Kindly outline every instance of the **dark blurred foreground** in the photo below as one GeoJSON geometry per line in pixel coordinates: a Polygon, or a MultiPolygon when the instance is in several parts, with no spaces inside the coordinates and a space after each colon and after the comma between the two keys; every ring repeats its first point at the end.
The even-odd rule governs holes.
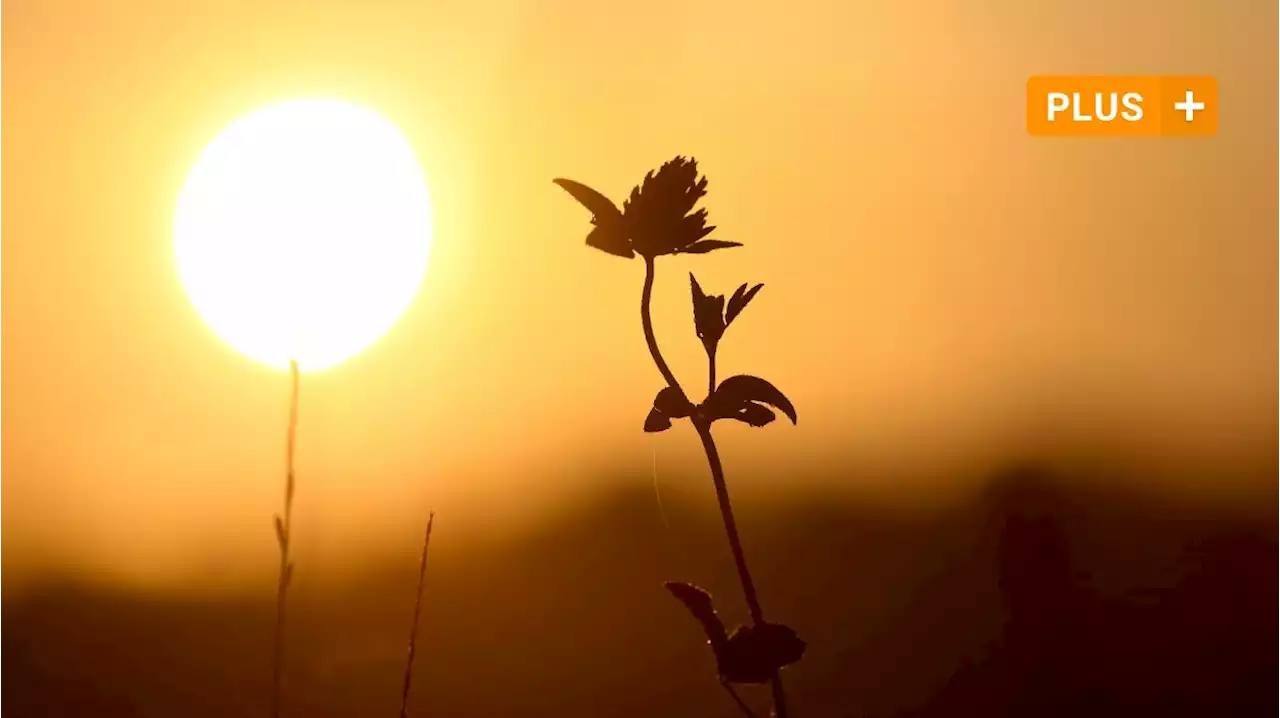
{"type": "MultiPolygon", "coordinates": [[[[1248,521],[1097,490],[1068,490],[1031,470],[1004,475],[977,503],[927,519],[894,519],[827,496],[804,495],[781,505],[739,501],[744,536],[769,617],[793,625],[810,643],[809,655],[786,675],[796,716],[1274,716],[1277,712],[1277,546],[1274,508],[1248,521]]],[[[712,661],[696,624],[660,586],[664,579],[690,580],[711,589],[727,622],[740,621],[744,613],[714,508],[694,495],[665,496],[661,513],[650,486],[603,498],[517,540],[467,552],[449,552],[448,518],[442,516],[435,534],[413,706],[416,716],[733,716],[735,709],[712,678],[712,661]]],[[[33,592],[3,606],[3,688],[9,716],[262,716],[267,710],[272,587],[264,584],[258,601],[161,599],[66,585],[33,592]]],[[[408,552],[334,586],[298,581],[289,649],[288,713],[294,717],[395,715],[416,564],[408,552]]],[[[764,715],[765,693],[746,691],[764,715]]]]}

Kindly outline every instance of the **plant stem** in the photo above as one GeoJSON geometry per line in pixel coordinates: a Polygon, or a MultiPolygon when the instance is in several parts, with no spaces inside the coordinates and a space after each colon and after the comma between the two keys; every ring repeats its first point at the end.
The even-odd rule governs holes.
{"type": "Polygon", "coordinates": [[[429,515],[422,548],[419,568],[417,590],[413,613],[413,621],[409,636],[407,660],[403,680],[400,710],[399,714],[400,718],[407,718],[408,714],[407,708],[410,691],[413,667],[416,651],[416,646],[422,603],[423,590],[429,545],[434,521],[434,510],[429,515]]]}
{"type": "Polygon", "coordinates": [[[716,385],[716,346],[712,345],[707,351],[708,355],[709,378],[708,383],[708,397],[715,393],[716,385]]]}
{"type": "MultiPolygon", "coordinates": [[[[762,610],[752,577],[749,570],[733,513],[722,464],[711,431],[710,424],[696,417],[693,423],[700,438],[709,464],[726,533],[753,624],[758,626],[764,623],[762,610]]],[[[786,698],[780,674],[775,672],[771,679],[774,713],[779,718],[788,718],[786,698]]]]}
{"type": "Polygon", "coordinates": [[[281,715],[284,654],[284,639],[287,591],[292,579],[293,567],[290,558],[292,508],[295,489],[295,475],[294,464],[299,397],[299,368],[296,360],[291,359],[289,363],[291,382],[291,394],[286,445],[286,475],[284,499],[283,518],[276,516],[276,529],[280,555],[277,589],[274,637],[272,695],[272,716],[277,718],[281,715]]]}
{"type": "Polygon", "coordinates": [[[756,718],[754,713],[733,687],[732,683],[724,682],[722,684],[735,703],[747,718],[756,718]]]}
{"type": "MultiPolygon", "coordinates": [[[[743,591],[753,623],[758,626],[764,622],[762,611],[753,581],[748,568],[733,514],[722,465],[711,432],[710,423],[695,415],[693,422],[701,440],[709,463],[723,521],[743,591]]],[[[655,278],[655,263],[653,257],[645,257],[645,275],[641,299],[641,320],[646,343],[654,363],[668,385],[684,393],[678,382],[663,358],[655,336],[650,311],[652,291],[655,278]]],[[[771,681],[775,715],[779,718],[787,718],[786,698],[780,675],[775,673],[771,681]]],[[[715,391],[715,353],[709,350],[709,395],[715,391]]]]}
{"type": "Polygon", "coordinates": [[[757,625],[764,622],[762,611],[752,577],[748,568],[732,509],[729,495],[721,461],[711,432],[710,425],[700,420],[695,420],[694,424],[702,443],[711,471],[721,514],[739,578],[752,621],[757,625]]]}
{"type": "Polygon", "coordinates": [[[645,276],[641,299],[641,316],[643,331],[648,348],[654,363],[668,385],[683,392],[676,378],[663,358],[657,342],[652,323],[650,307],[655,275],[655,261],[653,257],[645,256],[645,276]]]}

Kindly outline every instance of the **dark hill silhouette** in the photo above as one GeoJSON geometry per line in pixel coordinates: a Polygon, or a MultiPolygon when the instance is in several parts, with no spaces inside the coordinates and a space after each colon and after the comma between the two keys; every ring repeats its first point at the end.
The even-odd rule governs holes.
{"type": "MultiPolygon", "coordinates": [[[[761,591],[772,612],[811,640],[808,654],[786,677],[793,713],[802,716],[1270,716],[1276,714],[1277,552],[1275,517],[1245,520],[1096,489],[1069,489],[1032,469],[1006,473],[973,505],[926,519],[898,519],[828,496],[803,493],[765,507],[744,494],[740,510],[761,591]]],[[[714,517],[676,496],[663,495],[670,530],[663,528],[650,485],[608,493],[517,540],[468,553],[447,551],[447,522],[438,527],[429,574],[414,700],[416,714],[448,716],[737,716],[713,680],[703,636],[662,587],[663,580],[697,578],[713,592],[727,623],[746,621],[745,606],[733,600],[736,577],[714,517]]],[[[269,693],[272,596],[268,585],[256,601],[152,599],[125,593],[61,584],[4,604],[3,687],[10,716],[260,716],[269,693]]],[[[371,565],[361,576],[322,590],[299,575],[290,646],[288,715],[317,717],[391,715],[397,705],[417,565],[410,559],[371,565]]],[[[767,688],[745,693],[756,707],[767,704],[767,688]]]]}

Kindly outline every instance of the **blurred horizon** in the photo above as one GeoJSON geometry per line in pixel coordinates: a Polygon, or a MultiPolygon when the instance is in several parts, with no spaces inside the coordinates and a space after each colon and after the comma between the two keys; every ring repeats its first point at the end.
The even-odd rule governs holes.
{"type": "Polygon", "coordinates": [[[291,0],[94,3],[49,0],[7,3],[3,27],[5,168],[3,236],[4,367],[4,579],[73,572],[134,586],[182,586],[196,570],[248,576],[271,567],[270,515],[280,507],[288,378],[238,355],[202,324],[180,287],[172,254],[172,212],[182,181],[200,150],[228,122],[269,101],[331,95],[377,109],[408,136],[426,172],[437,219],[425,285],[398,325],[361,355],[327,372],[303,376],[299,440],[298,540],[319,562],[346,563],[414,536],[430,507],[471,540],[495,540],[616,486],[593,483],[615,473],[711,492],[688,427],[650,438],[638,430],[660,381],[645,352],[637,315],[641,266],[584,247],[589,216],[550,181],[569,176],[619,199],[649,170],[677,154],[695,156],[711,182],[706,202],[719,237],[746,245],[710,256],[660,259],[654,311],[659,338],[679,377],[701,376],[686,273],[718,293],[750,280],[767,286],[724,341],[721,373],[757,373],[781,387],[799,407],[799,426],[717,427],[735,497],[830,491],[895,512],[929,512],[979,494],[990,474],[1026,461],[1057,467],[1073,481],[1121,481],[1156,498],[1251,512],[1276,502],[1277,280],[1275,6],[1207,2],[867,3],[804,0],[747,7],[721,0],[607,6],[582,0],[415,3],[291,0]],[[1054,142],[1026,137],[1021,108],[1026,77],[1047,72],[1215,75],[1222,89],[1222,132],[1210,140],[1054,142]]]}
{"type": "MultiPolygon", "coordinates": [[[[785,621],[811,643],[805,660],[786,672],[796,714],[887,716],[1199,716],[1216,711],[1235,716],[1267,716],[1275,713],[1275,506],[1251,518],[1200,505],[1176,505],[1099,482],[1089,487],[1041,467],[1026,465],[993,474],[988,489],[967,503],[927,515],[896,513],[850,502],[841,492],[793,492],[775,501],[746,491],[735,506],[770,620],[785,621]]],[[[710,492],[668,491],[660,511],[646,482],[617,477],[621,481],[539,524],[481,546],[440,515],[432,541],[412,711],[456,716],[739,715],[712,677],[713,663],[698,627],[660,585],[666,579],[689,580],[710,590],[726,623],[736,625],[746,614],[710,492]]],[[[263,575],[258,591],[210,590],[207,575],[203,589],[176,594],[68,579],[5,598],[4,660],[11,713],[18,715],[259,715],[268,690],[272,577],[263,575]]],[[[304,554],[293,595],[287,706],[300,716],[360,716],[393,711],[413,597],[417,542],[407,535],[392,553],[373,553],[335,573],[333,564],[304,554]]],[[[744,696],[759,709],[764,693],[747,688],[744,696]]]]}

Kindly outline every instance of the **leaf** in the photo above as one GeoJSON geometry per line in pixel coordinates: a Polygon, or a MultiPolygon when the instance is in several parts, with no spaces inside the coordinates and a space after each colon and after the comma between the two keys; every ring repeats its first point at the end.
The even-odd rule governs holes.
{"type": "Polygon", "coordinates": [[[713,643],[723,641],[726,636],[725,627],[715,611],[711,595],[703,589],[688,583],[670,581],[664,583],[664,587],[687,608],[695,619],[702,627],[709,640],[713,643]]]}
{"type": "Polygon", "coordinates": [[[702,208],[682,218],[676,231],[679,235],[679,246],[686,247],[704,238],[714,231],[716,227],[707,225],[708,211],[702,208]]]}
{"type": "Polygon", "coordinates": [[[738,303],[742,302],[742,298],[748,286],[746,282],[738,287],[730,297],[728,302],[728,306],[731,312],[738,303]]]}
{"type": "Polygon", "coordinates": [[[752,684],[766,683],[783,667],[798,662],[803,656],[808,644],[792,629],[782,624],[763,623],[756,625],[742,627],[734,632],[718,664],[722,677],[730,682],[752,684]]]}
{"type": "Polygon", "coordinates": [[[701,621],[707,616],[715,614],[711,595],[705,590],[694,585],[682,582],[669,581],[664,583],[664,587],[678,600],[682,603],[701,621]]]}
{"type": "Polygon", "coordinates": [[[704,254],[719,249],[744,246],[741,243],[729,241],[717,240],[701,240],[681,250],[681,253],[700,254],[704,254]]]}
{"type": "Polygon", "coordinates": [[[279,545],[282,548],[287,544],[287,537],[282,519],[279,515],[274,515],[274,525],[276,537],[279,545]]]}
{"type": "Polygon", "coordinates": [[[686,240],[691,244],[703,239],[716,230],[716,226],[703,226],[705,222],[705,210],[700,210],[701,215],[692,215],[686,218],[685,222],[687,235],[686,240]]]}
{"type": "Polygon", "coordinates": [[[694,274],[690,272],[691,292],[695,309],[705,300],[707,296],[698,283],[694,274]]]}
{"type": "Polygon", "coordinates": [[[679,388],[668,386],[659,391],[654,400],[653,407],[668,418],[685,418],[691,415],[695,408],[679,388]]]}
{"type": "Polygon", "coordinates": [[[757,428],[765,426],[775,420],[776,414],[768,407],[760,403],[752,402],[748,402],[736,415],[732,417],[757,428]]]}
{"type": "Polygon", "coordinates": [[[658,433],[667,430],[673,426],[669,418],[655,408],[652,408],[647,416],[645,420],[643,429],[647,433],[658,433]]]}
{"type": "Polygon", "coordinates": [[[294,564],[290,561],[285,567],[281,577],[281,582],[284,587],[289,587],[292,582],[294,571],[294,564]]]}
{"type": "Polygon", "coordinates": [[[635,256],[631,245],[621,231],[612,227],[598,226],[588,234],[586,241],[587,245],[613,255],[631,259],[635,256]]]}
{"type": "Polygon", "coordinates": [[[758,284],[747,290],[748,284],[742,284],[729,300],[725,320],[727,325],[733,321],[750,302],[759,291],[763,288],[764,284],[758,284]]]}
{"type": "Polygon", "coordinates": [[[586,243],[592,247],[613,255],[628,258],[634,257],[634,252],[623,230],[623,215],[614,203],[601,193],[583,184],[567,179],[556,179],[552,181],[565,190],[592,213],[592,222],[595,227],[587,236],[586,243]]]}
{"type": "Polygon", "coordinates": [[[724,320],[724,305],[725,299],[723,295],[706,295],[691,272],[690,277],[694,317],[696,334],[701,340],[707,352],[712,353],[723,335],[726,326],[724,320]]]}
{"type": "Polygon", "coordinates": [[[562,188],[578,201],[593,214],[593,222],[599,225],[605,222],[620,221],[622,214],[616,205],[607,197],[601,193],[581,183],[569,179],[557,178],[552,181],[562,188]]]}
{"type": "Polygon", "coordinates": [[[765,623],[755,627],[755,639],[772,672],[796,663],[802,659],[807,648],[807,642],[800,638],[795,630],[783,624],[765,623]]]}
{"type": "Polygon", "coordinates": [[[724,320],[725,298],[722,294],[708,298],[706,310],[707,318],[716,340],[723,335],[726,324],[724,320]]]}
{"type": "Polygon", "coordinates": [[[725,379],[706,402],[716,418],[738,418],[746,422],[748,417],[742,414],[748,411],[750,418],[763,417],[761,413],[747,406],[752,403],[756,402],[774,407],[787,416],[793,424],[797,423],[797,415],[794,407],[788,398],[770,382],[758,377],[747,375],[737,375],[725,379]]]}

